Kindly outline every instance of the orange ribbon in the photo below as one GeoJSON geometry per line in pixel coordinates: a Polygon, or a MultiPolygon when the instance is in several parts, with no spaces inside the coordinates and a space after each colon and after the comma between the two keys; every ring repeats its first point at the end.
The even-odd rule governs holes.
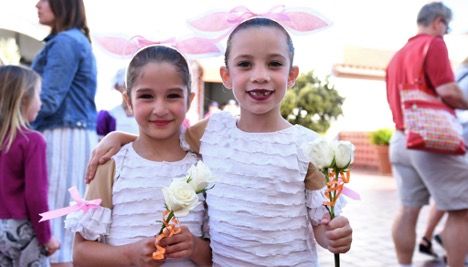
{"type": "Polygon", "coordinates": [[[169,211],[163,211],[163,221],[164,227],[161,234],[159,234],[156,238],[155,243],[156,251],[152,253],[152,259],[157,260],[162,260],[165,258],[166,248],[163,247],[159,245],[159,241],[163,239],[163,238],[170,237],[181,232],[178,219],[174,217],[168,222],[166,218],[166,217],[169,213],[169,211]]]}
{"type": "Polygon", "coordinates": [[[325,191],[325,195],[328,200],[323,203],[325,205],[331,208],[333,208],[335,205],[343,190],[344,186],[344,184],[349,182],[350,178],[350,172],[349,170],[343,171],[341,171],[337,174],[334,169],[329,168],[328,173],[328,181],[326,184],[327,188],[325,191]]]}

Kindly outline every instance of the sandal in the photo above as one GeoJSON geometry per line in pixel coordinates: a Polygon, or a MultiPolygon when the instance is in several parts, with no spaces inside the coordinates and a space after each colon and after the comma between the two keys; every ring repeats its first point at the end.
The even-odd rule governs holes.
{"type": "Polygon", "coordinates": [[[434,239],[439,245],[443,247],[443,242],[441,237],[440,234],[436,234],[434,237],[434,239]]]}
{"type": "Polygon", "coordinates": [[[424,242],[419,243],[419,252],[432,256],[436,258],[438,258],[438,255],[433,251],[432,246],[432,242],[428,239],[426,237],[422,237],[422,241],[424,242]]]}

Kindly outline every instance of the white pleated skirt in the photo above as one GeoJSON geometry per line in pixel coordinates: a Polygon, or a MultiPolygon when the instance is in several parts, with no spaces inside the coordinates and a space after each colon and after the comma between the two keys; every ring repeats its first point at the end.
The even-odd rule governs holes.
{"type": "MultiPolygon", "coordinates": [[[[96,132],[93,130],[66,128],[56,128],[58,129],[46,130],[43,133],[47,142],[47,157],[49,180],[48,202],[50,210],[66,207],[70,204],[71,199],[68,190],[71,186],[76,186],[83,197],[85,186],[84,177],[86,168],[92,149],[96,146],[98,138],[96,132]]],[[[51,219],[52,235],[60,241],[61,246],[59,250],[50,257],[51,263],[68,262],[72,262],[72,252],[73,234],[65,230],[64,225],[64,221],[65,217],[51,219]]]]}

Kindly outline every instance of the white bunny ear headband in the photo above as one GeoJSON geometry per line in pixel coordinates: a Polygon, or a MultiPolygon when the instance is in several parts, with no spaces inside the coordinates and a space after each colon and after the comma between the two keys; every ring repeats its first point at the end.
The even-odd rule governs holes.
{"type": "Polygon", "coordinates": [[[244,21],[256,17],[265,17],[276,21],[292,32],[300,33],[313,32],[324,28],[331,25],[325,18],[310,10],[302,8],[286,8],[283,4],[272,8],[265,13],[255,13],[243,6],[239,6],[227,11],[218,11],[210,13],[188,21],[189,25],[198,32],[213,36],[213,38],[195,37],[184,39],[171,38],[166,40],[159,41],[149,40],[141,36],[136,36],[129,39],[121,37],[111,36],[101,36],[95,35],[94,38],[104,49],[112,54],[124,57],[130,57],[141,48],[153,44],[161,44],[173,47],[190,57],[201,57],[216,56],[222,53],[218,43],[238,25],[244,21]]]}

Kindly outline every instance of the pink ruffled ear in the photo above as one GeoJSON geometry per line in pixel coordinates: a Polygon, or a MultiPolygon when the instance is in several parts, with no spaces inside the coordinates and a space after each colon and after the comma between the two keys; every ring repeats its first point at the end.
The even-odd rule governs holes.
{"type": "Polygon", "coordinates": [[[182,40],[178,40],[173,38],[161,41],[155,41],[149,40],[141,36],[136,36],[129,39],[120,37],[104,36],[94,36],[94,39],[107,51],[112,54],[125,57],[131,56],[143,47],[154,44],[163,44],[169,46],[175,47],[183,53],[189,55],[206,56],[215,55],[219,55],[221,51],[216,44],[217,40],[205,39],[207,38],[194,37],[182,40]]]}
{"type": "MultiPolygon", "coordinates": [[[[299,32],[309,32],[317,30],[328,26],[330,24],[326,20],[315,14],[311,13],[304,12],[298,11],[286,11],[284,12],[288,19],[276,19],[286,27],[299,32]]],[[[274,16],[272,19],[275,19],[274,16]]]]}
{"type": "Polygon", "coordinates": [[[120,37],[102,36],[94,36],[94,40],[96,40],[98,44],[102,46],[104,49],[112,54],[122,56],[130,56],[136,51],[139,49],[138,43],[132,41],[125,38],[120,37]]]}
{"type": "Polygon", "coordinates": [[[201,31],[208,32],[217,32],[226,30],[232,27],[232,23],[225,19],[229,16],[229,12],[216,12],[205,16],[191,20],[188,23],[196,29],[201,31]]]}
{"type": "Polygon", "coordinates": [[[236,7],[227,12],[223,12],[219,11],[190,20],[188,22],[192,27],[202,32],[212,33],[226,31],[233,28],[242,22],[250,18],[257,17],[266,17],[274,20],[280,23],[287,28],[300,32],[311,32],[325,27],[329,25],[328,21],[311,11],[304,11],[304,9],[286,9],[284,5],[273,6],[267,13],[255,13],[249,10],[248,8],[241,6],[236,7]]]}
{"type": "Polygon", "coordinates": [[[221,53],[221,51],[213,40],[208,39],[204,38],[194,37],[175,42],[174,45],[176,48],[186,54],[195,55],[217,55],[221,53]]]}

